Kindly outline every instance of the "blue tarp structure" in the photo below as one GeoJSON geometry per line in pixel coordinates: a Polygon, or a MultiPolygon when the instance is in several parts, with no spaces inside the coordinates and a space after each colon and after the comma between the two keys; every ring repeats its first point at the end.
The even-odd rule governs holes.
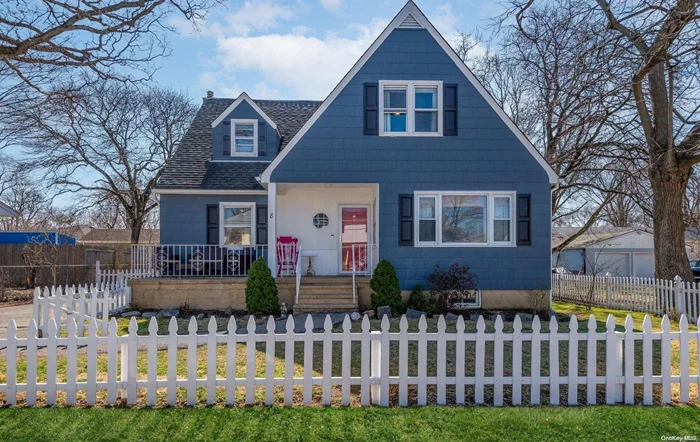
{"type": "Polygon", "coordinates": [[[47,244],[70,245],[76,245],[76,238],[56,232],[39,232],[7,231],[0,231],[0,244],[47,244]]]}

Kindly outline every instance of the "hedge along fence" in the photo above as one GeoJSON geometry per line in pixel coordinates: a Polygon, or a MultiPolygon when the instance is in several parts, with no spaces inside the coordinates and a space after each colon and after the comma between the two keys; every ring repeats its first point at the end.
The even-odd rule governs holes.
{"type": "Polygon", "coordinates": [[[594,316],[589,317],[587,331],[579,331],[578,319],[571,317],[569,332],[560,332],[556,317],[551,318],[547,333],[535,316],[531,332],[525,333],[519,316],[508,333],[500,316],[495,320],[493,333],[487,333],[483,316],[476,323],[476,332],[466,332],[466,322],[460,317],[450,333],[442,315],[437,322],[437,332],[428,332],[425,316],[420,319],[417,332],[411,331],[405,315],[400,321],[399,332],[390,332],[390,321],[384,316],[380,331],[372,331],[365,315],[359,332],[353,330],[349,317],[345,316],[341,332],[334,332],[330,317],[326,317],[323,332],[314,332],[311,317],[307,316],[304,333],[295,333],[293,317],[287,319],[284,332],[275,334],[276,322],[269,316],[264,332],[256,333],[256,321],[251,315],[244,330],[239,330],[234,316],[227,321],[227,333],[218,333],[216,318],[209,318],[207,334],[199,334],[195,318],[189,320],[188,333],[179,336],[177,320],[171,317],[166,335],[159,335],[156,318],[150,318],[147,335],[137,335],[138,325],[135,317],[130,320],[127,336],[118,336],[116,319],[112,318],[106,334],[100,333],[95,318],[90,319],[85,336],[78,336],[75,318],[69,317],[65,336],[59,335],[56,321],[50,319],[47,337],[37,338],[37,323],[30,321],[28,338],[17,338],[15,321],[10,321],[7,339],[0,339],[0,347],[6,347],[4,381],[0,386],[6,404],[15,405],[19,395],[26,405],[36,405],[38,396],[49,405],[56,403],[59,391],[67,406],[78,402],[116,404],[176,405],[182,398],[189,407],[200,402],[234,404],[314,403],[320,392],[320,403],[368,406],[447,404],[461,404],[561,404],[671,403],[673,388],[681,403],[697,402],[699,379],[697,359],[700,333],[689,330],[685,315],[680,320],[679,331],[672,331],[669,317],[663,317],[661,332],[653,332],[650,316],[645,317],[641,332],[634,329],[632,318],[628,316],[624,332],[616,331],[613,317],[609,315],[604,332],[598,332],[594,316]],[[18,359],[18,349],[25,349],[26,357],[18,359]],[[59,355],[58,348],[65,348],[65,356],[59,355]],[[42,347],[46,357],[37,356],[42,347]]]}

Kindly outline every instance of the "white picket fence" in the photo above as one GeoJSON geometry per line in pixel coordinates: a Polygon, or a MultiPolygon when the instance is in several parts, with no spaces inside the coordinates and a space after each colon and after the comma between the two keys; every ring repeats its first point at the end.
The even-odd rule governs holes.
{"type": "Polygon", "coordinates": [[[638,311],[661,315],[673,312],[687,315],[691,321],[696,321],[700,315],[700,284],[693,282],[686,282],[677,276],[674,281],[650,278],[622,277],[582,275],[552,274],[552,293],[553,299],[576,303],[590,303],[590,305],[614,309],[638,311]]]}
{"type": "Polygon", "coordinates": [[[66,337],[58,337],[56,320],[50,319],[47,337],[36,338],[36,322],[29,323],[29,338],[17,338],[15,321],[10,321],[7,338],[0,341],[7,355],[5,383],[0,384],[7,405],[16,404],[18,393],[24,391],[27,405],[35,405],[38,391],[49,405],[57,402],[57,392],[61,392],[66,405],[76,404],[76,392],[82,391],[87,404],[95,404],[100,391],[101,402],[112,405],[120,398],[133,405],[145,390],[145,404],[155,406],[159,398],[171,406],[178,403],[177,388],[185,388],[187,406],[197,404],[197,388],[206,392],[206,404],[236,402],[236,388],[245,392],[245,404],[256,403],[256,386],[264,389],[264,404],[295,402],[294,387],[302,389],[301,402],[311,404],[320,390],[320,403],[331,405],[333,389],[343,405],[351,404],[351,387],[359,388],[359,405],[401,406],[412,404],[427,405],[429,388],[431,403],[447,404],[448,387],[454,393],[454,403],[491,403],[495,406],[526,403],[559,405],[561,393],[568,405],[597,403],[599,390],[607,404],[640,402],[644,404],[696,401],[700,376],[695,363],[691,364],[690,349],[700,350],[700,332],[689,330],[685,315],[681,318],[678,331],[672,332],[669,318],[663,317],[662,332],[653,332],[649,316],[644,319],[642,331],[635,331],[632,319],[628,316],[624,333],[616,331],[612,315],[608,319],[605,332],[597,332],[595,318],[591,315],[586,332],[579,332],[576,317],[571,317],[570,332],[559,332],[556,317],[549,322],[549,332],[542,333],[539,318],[534,319],[531,332],[524,332],[519,316],[513,324],[513,332],[506,332],[500,316],[494,323],[494,333],[487,333],[483,316],[478,319],[475,332],[465,332],[465,321],[460,316],[454,332],[447,332],[445,319],[440,316],[436,332],[427,332],[427,320],[421,318],[418,332],[409,332],[406,317],[401,318],[399,332],[390,332],[390,322],[384,317],[380,331],[372,331],[365,315],[360,332],[352,332],[350,319],[346,316],[340,332],[333,332],[330,318],[326,318],[324,332],[314,332],[312,319],[307,316],[305,333],[294,333],[294,319],[288,318],[285,333],[276,333],[273,317],[268,319],[265,333],[256,333],[256,322],[251,316],[245,333],[237,333],[237,321],[231,316],[227,333],[218,333],[215,318],[210,318],[207,334],[197,334],[197,321],[191,317],[188,334],[178,336],[176,319],[170,319],[168,335],[158,335],[155,317],[150,320],[148,335],[137,336],[137,321],[132,317],[126,336],[117,336],[117,323],[112,317],[106,334],[98,333],[97,320],[90,318],[86,337],[80,334],[73,315],[68,320],[66,337]],[[17,349],[26,349],[26,382],[17,383],[17,349]],[[37,380],[37,349],[46,348],[46,375],[37,380]],[[87,355],[86,374],[78,376],[76,354],[83,346],[87,355]],[[65,346],[66,368],[57,382],[57,348],[65,346]],[[283,375],[275,375],[276,346],[284,346],[283,375]],[[167,374],[158,376],[158,351],[166,351],[167,374]],[[98,348],[107,349],[106,373],[98,370],[98,348]],[[264,376],[256,376],[256,352],[264,352],[264,376]],[[178,351],[185,352],[186,375],[178,375],[178,351]],[[197,354],[200,344],[206,349],[206,369],[197,354]],[[314,355],[322,357],[321,367],[314,373],[314,355]],[[236,366],[244,361],[244,376],[237,376],[236,366]],[[225,363],[218,359],[218,347],[225,348],[225,363]],[[295,342],[303,349],[303,357],[295,353],[295,342]],[[351,367],[351,360],[359,354],[359,366],[351,367]],[[428,374],[428,357],[435,362],[428,374]],[[198,368],[206,373],[203,378],[198,377],[198,368]],[[139,367],[147,373],[138,377],[139,367]],[[634,388],[642,386],[636,398],[634,388]]]}
{"type": "Polygon", "coordinates": [[[97,286],[104,285],[109,288],[126,286],[129,279],[137,279],[150,278],[155,276],[155,272],[151,271],[134,269],[130,270],[102,270],[99,260],[97,261],[95,267],[95,281],[97,286]]]}
{"type": "Polygon", "coordinates": [[[35,288],[33,302],[33,318],[42,336],[46,336],[50,321],[54,321],[59,330],[66,329],[70,319],[77,322],[77,330],[80,335],[84,334],[86,322],[94,318],[103,334],[107,333],[110,316],[123,312],[131,301],[131,292],[124,278],[111,283],[103,283],[99,285],[93,285],[57,287],[45,287],[43,291],[39,288],[35,288]]]}

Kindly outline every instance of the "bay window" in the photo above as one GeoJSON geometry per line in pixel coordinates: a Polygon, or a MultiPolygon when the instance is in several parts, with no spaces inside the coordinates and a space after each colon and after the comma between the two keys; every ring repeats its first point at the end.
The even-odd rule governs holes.
{"type": "Polygon", "coordinates": [[[415,192],[416,238],[415,246],[513,246],[514,225],[512,216],[515,200],[515,192],[487,192],[442,191],[438,192],[415,192]]]}
{"type": "Polygon", "coordinates": [[[255,224],[254,215],[254,203],[221,203],[220,212],[221,217],[220,222],[221,229],[220,236],[220,244],[232,246],[246,246],[254,244],[254,228],[255,224]]]}
{"type": "Polygon", "coordinates": [[[380,123],[379,134],[385,136],[438,136],[442,134],[442,82],[430,81],[379,81],[379,90],[380,123]]]}

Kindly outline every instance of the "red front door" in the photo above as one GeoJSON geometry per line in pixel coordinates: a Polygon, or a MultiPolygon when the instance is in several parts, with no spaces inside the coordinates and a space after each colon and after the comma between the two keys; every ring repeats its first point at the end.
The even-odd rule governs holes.
{"type": "Polygon", "coordinates": [[[367,257],[368,251],[369,225],[369,207],[341,207],[341,231],[340,235],[341,245],[341,272],[352,272],[353,268],[353,245],[354,247],[354,254],[355,270],[359,272],[366,272],[368,263],[367,257]]]}

